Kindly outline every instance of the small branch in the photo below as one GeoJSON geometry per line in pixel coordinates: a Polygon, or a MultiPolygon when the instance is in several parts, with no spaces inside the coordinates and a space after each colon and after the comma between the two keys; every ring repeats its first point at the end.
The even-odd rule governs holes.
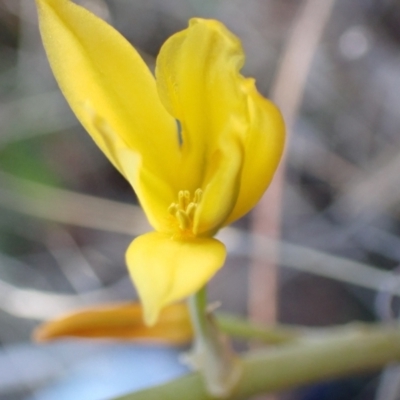
{"type": "MultiPolygon", "coordinates": [[[[235,393],[225,399],[234,400],[242,400],[257,394],[274,392],[322,380],[335,378],[366,370],[382,367],[388,363],[400,360],[400,325],[372,325],[355,324],[339,328],[325,329],[319,334],[311,335],[305,339],[263,351],[248,354],[243,357],[242,362],[244,370],[242,377],[236,388],[235,393]]],[[[212,400],[217,398],[207,394],[200,373],[192,373],[160,386],[138,392],[121,397],[114,400],[151,400],[155,399],[172,400],[212,400]]]]}
{"type": "Polygon", "coordinates": [[[216,320],[217,324],[222,331],[230,336],[250,340],[257,340],[269,344],[281,344],[291,342],[295,340],[301,339],[303,335],[311,330],[307,328],[284,326],[280,325],[267,326],[251,322],[245,319],[233,315],[221,313],[216,313],[216,320]]]}

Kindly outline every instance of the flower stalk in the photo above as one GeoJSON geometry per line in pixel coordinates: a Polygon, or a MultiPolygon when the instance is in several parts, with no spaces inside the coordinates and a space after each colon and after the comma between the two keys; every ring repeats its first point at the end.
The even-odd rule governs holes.
{"type": "Polygon", "coordinates": [[[231,349],[229,339],[219,330],[212,313],[207,310],[207,296],[206,287],[204,287],[189,298],[189,307],[194,333],[194,342],[192,352],[186,356],[185,360],[193,367],[201,373],[204,380],[205,386],[210,394],[220,398],[226,398],[231,394],[240,378],[242,371],[242,367],[238,357],[234,353],[231,349]]]}

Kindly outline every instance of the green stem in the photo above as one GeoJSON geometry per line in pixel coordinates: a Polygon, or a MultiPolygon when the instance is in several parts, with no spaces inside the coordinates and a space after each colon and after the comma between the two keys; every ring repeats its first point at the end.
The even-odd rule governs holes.
{"type": "Polygon", "coordinates": [[[205,287],[189,298],[189,306],[194,332],[194,347],[192,353],[187,357],[190,364],[200,371],[204,379],[208,392],[219,397],[226,397],[231,393],[240,376],[241,370],[238,359],[231,350],[227,337],[221,334],[211,314],[207,312],[207,298],[206,289],[205,287]]]}
{"type": "MultiPolygon", "coordinates": [[[[353,324],[342,328],[325,329],[319,334],[312,335],[308,338],[253,353],[246,354],[242,360],[243,374],[234,392],[226,399],[233,400],[243,400],[257,394],[289,389],[296,386],[347,375],[370,369],[379,368],[390,362],[400,361],[400,325],[373,325],[353,324]]],[[[134,393],[114,400],[151,400],[155,399],[172,400],[216,400],[206,389],[200,373],[192,373],[160,386],[134,393]]]]}
{"type": "Polygon", "coordinates": [[[209,329],[209,325],[206,314],[207,310],[207,292],[205,286],[196,293],[190,297],[188,301],[190,313],[196,340],[207,341],[210,334],[209,329]]]}
{"type": "Polygon", "coordinates": [[[243,318],[233,315],[218,312],[215,317],[218,327],[225,333],[233,337],[251,340],[258,340],[268,344],[281,344],[291,342],[300,339],[305,335],[314,331],[314,329],[299,327],[280,325],[266,326],[254,323],[251,322],[243,318]]]}

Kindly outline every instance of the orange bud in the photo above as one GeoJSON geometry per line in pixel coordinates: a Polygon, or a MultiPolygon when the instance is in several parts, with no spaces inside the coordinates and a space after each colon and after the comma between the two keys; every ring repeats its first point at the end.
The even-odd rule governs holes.
{"type": "Polygon", "coordinates": [[[38,342],[43,342],[70,337],[76,338],[103,339],[160,343],[172,345],[181,345],[190,342],[193,336],[189,313],[186,304],[182,303],[174,304],[164,308],[157,323],[151,327],[144,325],[142,306],[138,303],[131,302],[112,305],[102,305],[77,311],[40,325],[33,333],[33,339],[38,342]]]}

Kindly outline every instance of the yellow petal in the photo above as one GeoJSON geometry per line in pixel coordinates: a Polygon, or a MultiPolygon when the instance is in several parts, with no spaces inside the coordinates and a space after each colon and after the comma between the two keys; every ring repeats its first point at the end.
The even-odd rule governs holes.
{"type": "MultiPolygon", "coordinates": [[[[263,159],[260,168],[249,160],[245,173],[242,175],[244,151],[253,150],[253,142],[264,142],[253,138],[253,134],[265,135],[264,128],[260,123],[264,121],[263,116],[258,116],[260,110],[254,106],[254,99],[258,94],[248,90],[253,81],[242,76],[239,72],[244,60],[244,56],[240,41],[219,22],[211,20],[192,19],[188,29],[174,35],[168,39],[161,49],[157,62],[156,72],[158,88],[162,102],[171,114],[181,122],[183,142],[182,148],[183,162],[181,181],[195,186],[203,189],[203,203],[197,213],[194,227],[196,234],[205,235],[212,234],[223,225],[235,206],[242,179],[251,175],[253,166],[255,174],[251,179],[252,184],[256,182],[257,199],[260,185],[259,181],[265,182],[264,176],[257,175],[265,164],[263,159]]],[[[253,154],[248,154],[245,159],[250,159],[253,154]]],[[[269,157],[270,153],[268,148],[265,157],[269,157]]],[[[260,151],[266,150],[264,145],[260,151]]]]}
{"type": "Polygon", "coordinates": [[[241,144],[236,140],[228,140],[221,143],[220,148],[215,151],[208,161],[207,175],[205,177],[206,184],[204,188],[203,199],[200,203],[195,214],[193,229],[195,235],[204,236],[213,236],[219,229],[230,213],[238,195],[240,186],[241,170],[244,156],[241,144]]]}
{"type": "Polygon", "coordinates": [[[172,36],[164,43],[157,58],[156,67],[157,86],[161,100],[168,111],[181,122],[183,142],[182,150],[186,156],[192,158],[196,166],[201,165],[203,157],[213,152],[218,145],[222,136],[234,137],[246,126],[239,126],[242,118],[243,98],[240,94],[241,89],[238,85],[238,71],[242,65],[244,58],[240,42],[223,24],[214,20],[192,19],[188,28],[172,36]]]}
{"type": "MultiPolygon", "coordinates": [[[[36,0],[39,13],[40,28],[47,55],[57,81],[63,93],[77,117],[98,145],[111,161],[137,189],[139,174],[128,173],[121,161],[120,154],[129,151],[140,155],[139,166],[145,168],[148,174],[173,185],[176,180],[176,172],[179,159],[179,143],[176,122],[163,107],[159,99],[154,78],[145,64],[133,47],[112,27],[83,8],[68,0],[36,0]]],[[[158,200],[165,209],[169,206],[171,199],[157,196],[158,200]]],[[[139,199],[145,204],[147,196],[142,196],[145,185],[138,189],[139,199]]],[[[147,211],[151,213],[152,206],[149,206],[147,211]]],[[[152,219],[157,220],[158,215],[152,219]]]]}
{"type": "Polygon", "coordinates": [[[69,337],[97,339],[106,339],[153,342],[175,345],[181,345],[190,341],[193,336],[189,313],[186,304],[182,303],[173,304],[163,309],[156,324],[151,327],[144,325],[142,308],[140,304],[131,302],[112,305],[102,305],[82,310],[63,316],[39,326],[34,333],[34,341],[42,342],[69,337]]]}
{"type": "Polygon", "coordinates": [[[134,189],[142,207],[151,225],[159,232],[169,233],[173,233],[173,227],[170,222],[170,215],[168,212],[168,208],[175,199],[177,191],[170,183],[167,179],[163,179],[163,175],[155,173],[144,165],[142,157],[138,154],[133,152],[128,149],[119,149],[118,154],[118,158],[121,165],[126,174],[128,180],[134,189]]]}
{"type": "Polygon", "coordinates": [[[126,258],[129,270],[143,304],[146,323],[150,325],[155,323],[162,308],[174,302],[184,298],[197,291],[214,275],[223,264],[226,256],[225,246],[217,240],[210,238],[187,240],[175,240],[164,234],[154,232],[138,237],[132,242],[127,251],[126,258]]]}
{"type": "Polygon", "coordinates": [[[280,160],[283,151],[285,139],[285,129],[284,122],[280,113],[276,106],[271,102],[260,95],[257,91],[253,80],[249,79],[243,83],[243,87],[248,96],[248,131],[246,132],[245,141],[244,158],[239,195],[234,209],[224,225],[226,225],[234,221],[242,216],[252,209],[262,196],[272,179],[280,160]]]}
{"type": "Polygon", "coordinates": [[[182,130],[182,150],[185,167],[181,171],[181,180],[189,184],[188,190],[194,190],[203,183],[208,161],[222,141],[234,139],[246,127],[241,124],[241,110],[243,101],[239,94],[240,90],[236,82],[239,69],[243,63],[243,54],[240,41],[219,22],[214,20],[192,19],[188,28],[172,36],[164,43],[157,58],[156,67],[157,86],[161,100],[166,108],[174,117],[180,121],[182,130]]]}

